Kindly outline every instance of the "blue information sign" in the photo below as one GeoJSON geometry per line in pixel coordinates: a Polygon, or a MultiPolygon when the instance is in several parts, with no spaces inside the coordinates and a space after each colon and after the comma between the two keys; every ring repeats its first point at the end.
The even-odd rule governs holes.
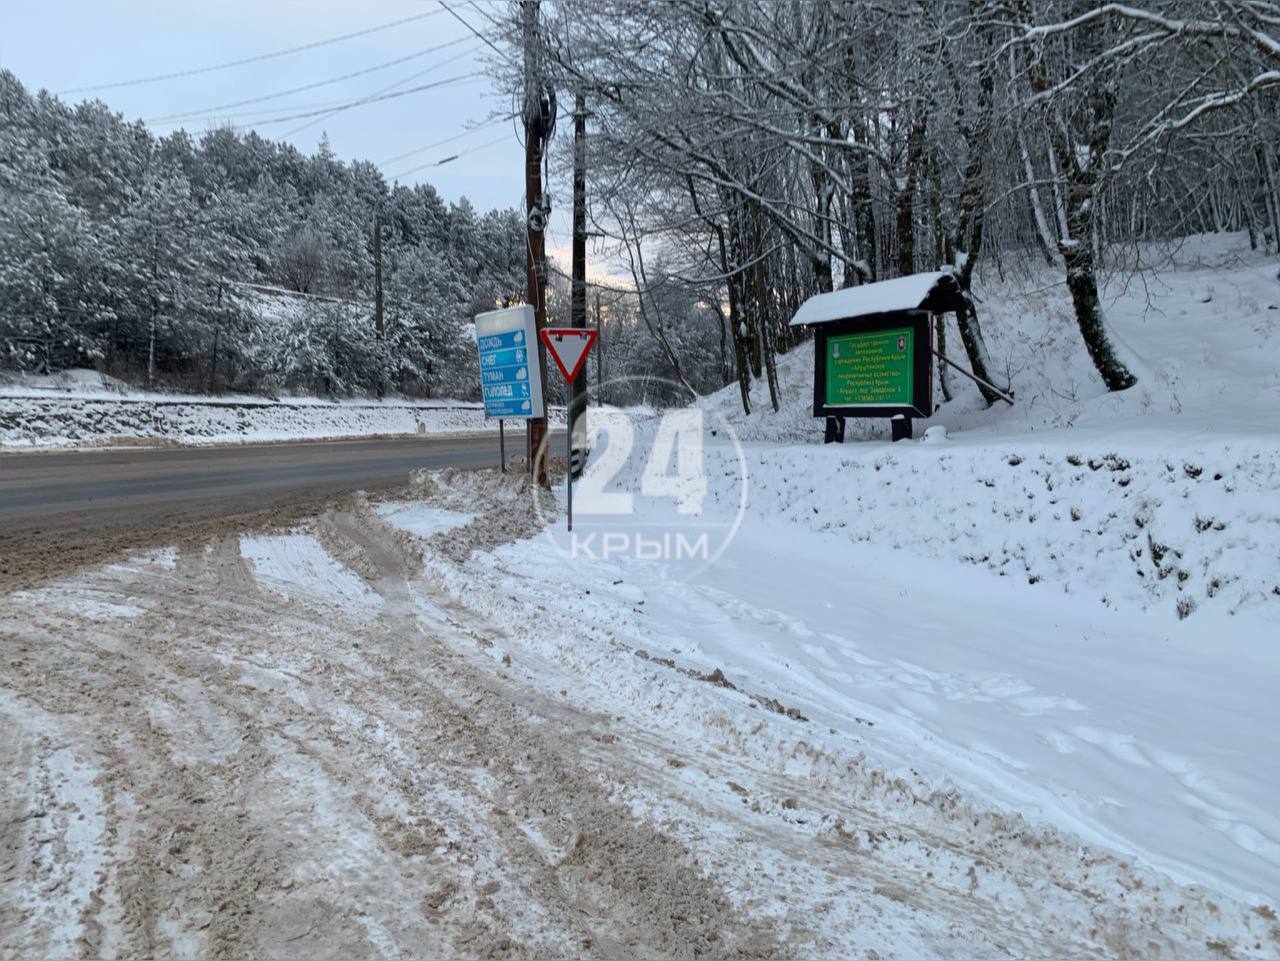
{"type": "Polygon", "coordinates": [[[536,336],[532,306],[524,306],[480,314],[476,318],[476,338],[479,354],[482,394],[487,417],[521,419],[543,416],[543,404],[540,378],[538,374],[536,336]]]}

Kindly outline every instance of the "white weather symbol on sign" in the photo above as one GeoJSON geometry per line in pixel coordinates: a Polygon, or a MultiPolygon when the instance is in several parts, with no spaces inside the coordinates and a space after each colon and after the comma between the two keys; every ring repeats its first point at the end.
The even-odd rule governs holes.
{"type": "Polygon", "coordinates": [[[840,351],[839,344],[834,344],[832,348],[832,359],[838,359],[840,355],[840,351]]]}
{"type": "Polygon", "coordinates": [[[514,343],[518,344],[523,343],[524,335],[524,331],[515,331],[514,343]]]}

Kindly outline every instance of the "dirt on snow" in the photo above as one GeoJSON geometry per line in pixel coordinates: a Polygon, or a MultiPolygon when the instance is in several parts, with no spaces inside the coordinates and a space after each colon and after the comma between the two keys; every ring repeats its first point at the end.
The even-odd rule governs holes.
{"type": "MultiPolygon", "coordinates": [[[[925,946],[987,956],[1125,956],[1207,950],[1199,921],[1221,909],[1202,893],[1170,887],[1144,899],[1141,880],[1116,858],[1063,847],[995,814],[974,815],[952,800],[877,806],[868,800],[902,791],[853,767],[814,778],[764,764],[742,749],[753,728],[723,711],[723,744],[671,743],[640,716],[601,712],[544,662],[537,682],[488,650],[511,639],[436,585],[423,560],[455,566],[537,526],[494,509],[451,531],[420,538],[388,523],[359,495],[214,523],[178,526],[59,555],[52,545],[0,593],[0,957],[662,957],[893,956],[893,932],[900,952],[925,946]],[[317,594],[265,586],[241,548],[244,531],[274,526],[302,529],[371,593],[367,605],[341,605],[317,594]],[[1118,875],[1134,880],[1133,903],[1108,903],[1095,886],[1118,875]],[[699,788],[693,775],[728,787],[721,796],[699,788]],[[638,791],[662,800],[656,811],[637,803],[638,791]]],[[[491,502],[529,503],[521,480],[486,475],[491,502]]],[[[453,508],[448,476],[419,482],[414,495],[453,508]]],[[[1277,951],[1273,923],[1254,913],[1258,952],[1277,951]]],[[[721,685],[685,677],[693,698],[722,698],[721,685]]]]}

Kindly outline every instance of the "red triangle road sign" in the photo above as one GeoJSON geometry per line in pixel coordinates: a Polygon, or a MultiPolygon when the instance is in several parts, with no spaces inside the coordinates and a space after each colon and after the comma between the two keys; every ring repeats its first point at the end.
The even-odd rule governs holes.
{"type": "Polygon", "coordinates": [[[555,361],[566,381],[572,381],[579,373],[591,348],[597,337],[597,331],[580,328],[550,327],[542,330],[540,335],[549,352],[555,361]]]}

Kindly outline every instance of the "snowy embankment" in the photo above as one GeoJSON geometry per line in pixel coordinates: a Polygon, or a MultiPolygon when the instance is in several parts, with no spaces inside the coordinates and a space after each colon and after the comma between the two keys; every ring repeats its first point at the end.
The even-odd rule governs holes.
{"type": "Polygon", "coordinates": [[[247,396],[210,397],[152,394],[124,391],[90,371],[72,371],[56,378],[29,378],[26,382],[0,387],[0,449],[57,448],[166,443],[192,445],[469,432],[496,430],[498,422],[486,419],[481,405],[455,401],[324,401],[313,398],[288,398],[277,401],[247,396]]]}
{"type": "Polygon", "coordinates": [[[145,443],[209,444],[480,431],[497,425],[485,423],[483,410],[472,405],[357,404],[208,402],[204,401],[30,397],[0,394],[0,447],[71,447],[145,443]]]}
{"type": "MultiPolygon", "coordinates": [[[[991,282],[979,289],[992,356],[1011,374],[1018,405],[987,410],[967,383],[929,424],[949,427],[950,435],[890,445],[884,423],[849,423],[849,443],[822,447],[821,425],[809,416],[811,353],[806,346],[782,361],[782,412],[763,414],[768,392],[757,386],[755,413],[743,417],[734,388],[706,400],[705,410],[726,416],[745,443],[749,505],[733,542],[715,564],[569,554],[549,537],[500,550],[498,569],[520,574],[525,600],[586,625],[608,623],[622,654],[556,632],[522,641],[588,676],[616,675],[619,696],[655,701],[655,711],[692,730],[670,691],[625,679],[638,672],[659,680],[673,668],[725,685],[726,699],[785,705],[807,719],[806,740],[825,753],[854,755],[894,776],[997,808],[1245,903],[1280,900],[1280,703],[1274,695],[1280,660],[1280,292],[1274,265],[1204,244],[1195,258],[1108,294],[1109,318],[1143,379],[1121,396],[1107,393],[1087,365],[1064,291],[1046,273],[1042,292],[1027,296],[991,282]]],[[[706,449],[707,512],[728,528],[739,502],[733,446],[711,442],[706,449]]],[[[650,531],[682,522],[669,501],[636,497],[638,520],[650,531]]],[[[632,462],[613,484],[637,491],[643,464],[632,462]]],[[[574,530],[587,539],[597,521],[579,508],[574,530]]]]}

